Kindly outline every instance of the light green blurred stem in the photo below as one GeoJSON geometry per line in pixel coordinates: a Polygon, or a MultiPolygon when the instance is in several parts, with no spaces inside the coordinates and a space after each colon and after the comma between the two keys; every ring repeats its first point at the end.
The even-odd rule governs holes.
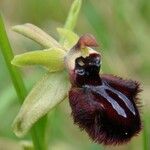
{"type": "MultiPolygon", "coordinates": [[[[0,47],[6,63],[8,69],[14,86],[16,90],[18,97],[18,98],[20,101],[20,103],[22,103],[26,95],[26,89],[23,80],[19,71],[17,68],[11,65],[11,61],[13,58],[14,57],[13,52],[8,39],[4,25],[3,20],[1,14],[0,17],[0,47]]],[[[31,131],[33,141],[35,150],[46,150],[45,137],[44,133],[45,131],[46,117],[43,117],[42,119],[37,122],[34,126],[31,131]],[[42,135],[42,136],[39,135],[43,134],[42,135]],[[43,124],[45,125],[42,125],[43,124]]]]}
{"type": "MultiPolygon", "coordinates": [[[[74,28],[76,24],[77,20],[80,10],[82,4],[82,0],[75,0],[72,5],[69,12],[65,23],[64,28],[67,29],[71,31],[73,31],[74,28]]],[[[60,43],[62,44],[64,41],[64,37],[60,37],[60,43]]]]}
{"type": "Polygon", "coordinates": [[[72,5],[69,12],[68,16],[65,23],[64,28],[65,28],[72,31],[74,28],[76,24],[76,23],[79,13],[82,3],[82,0],[75,0],[72,5]]]}
{"type": "Polygon", "coordinates": [[[148,140],[148,132],[147,133],[148,129],[147,124],[147,119],[149,118],[146,114],[142,116],[144,116],[144,122],[143,135],[143,150],[149,150],[148,146],[149,148],[149,142],[147,141],[150,140],[149,138],[148,140]]]}
{"type": "Polygon", "coordinates": [[[35,150],[47,150],[47,145],[45,137],[46,137],[45,135],[47,120],[47,115],[43,117],[35,124],[34,124],[31,130],[31,133],[34,146],[35,150]]]}

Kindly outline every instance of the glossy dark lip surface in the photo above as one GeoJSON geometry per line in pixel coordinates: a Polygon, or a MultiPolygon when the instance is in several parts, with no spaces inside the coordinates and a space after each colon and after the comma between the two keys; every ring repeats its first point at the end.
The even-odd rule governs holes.
{"type": "MultiPolygon", "coordinates": [[[[110,85],[108,86],[109,83],[104,83],[101,85],[96,86],[90,85],[86,85],[81,88],[77,88],[77,87],[71,89],[69,93],[69,99],[72,110],[72,114],[74,119],[75,124],[79,125],[80,128],[84,129],[95,142],[102,143],[106,145],[112,145],[125,143],[127,142],[135,135],[141,130],[141,122],[139,113],[135,102],[134,101],[135,96],[133,99],[129,99],[128,96],[124,95],[123,98],[126,97],[129,101],[129,103],[125,102],[125,99],[121,99],[116,95],[109,95],[107,89],[111,90],[111,91],[116,93],[116,91],[119,96],[120,92],[121,91],[113,89],[110,85]]],[[[124,94],[122,90],[121,95],[124,94]]],[[[133,85],[136,82],[132,82],[133,85]]]]}
{"type": "Polygon", "coordinates": [[[91,91],[96,93],[98,94],[107,100],[112,106],[116,111],[118,114],[119,115],[120,115],[126,118],[127,116],[124,110],[115,99],[117,98],[113,98],[108,94],[108,90],[109,91],[116,95],[116,97],[120,99],[133,114],[134,115],[136,114],[135,109],[133,105],[127,96],[126,96],[122,93],[120,91],[116,90],[107,84],[107,82],[102,82],[102,85],[98,86],[90,86],[86,85],[82,88],[87,88],[91,89],[91,91]]]}

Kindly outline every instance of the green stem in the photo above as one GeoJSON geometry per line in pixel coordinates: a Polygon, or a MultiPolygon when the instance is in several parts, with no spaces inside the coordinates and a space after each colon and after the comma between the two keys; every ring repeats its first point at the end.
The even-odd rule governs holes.
{"type": "Polygon", "coordinates": [[[5,29],[3,21],[1,15],[0,16],[0,47],[6,63],[7,67],[9,71],[10,75],[11,78],[16,91],[19,99],[21,103],[22,103],[24,99],[26,94],[26,90],[24,85],[23,80],[19,71],[16,67],[11,65],[11,63],[10,63],[14,56],[12,50],[12,49],[8,40],[8,39],[5,29]]]}
{"type": "Polygon", "coordinates": [[[47,150],[46,144],[47,146],[45,136],[45,131],[47,120],[47,115],[43,117],[33,126],[33,127],[31,131],[33,142],[35,146],[35,150],[47,150]]]}
{"type": "MultiPolygon", "coordinates": [[[[27,93],[23,80],[19,71],[17,68],[11,65],[11,61],[13,58],[14,57],[13,52],[8,39],[5,28],[2,17],[0,14],[0,47],[6,63],[8,69],[14,86],[18,97],[20,101],[20,103],[23,103],[23,101],[27,93]]],[[[45,125],[41,125],[42,123],[46,124],[46,117],[43,117],[42,119],[37,122],[34,126],[31,131],[32,138],[35,150],[46,150],[46,146],[44,142],[45,138],[45,125]]]]}

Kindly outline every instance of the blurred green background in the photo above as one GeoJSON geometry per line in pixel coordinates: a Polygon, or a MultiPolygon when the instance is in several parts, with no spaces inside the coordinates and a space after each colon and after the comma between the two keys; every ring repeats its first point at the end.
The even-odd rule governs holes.
{"type": "MultiPolygon", "coordinates": [[[[103,58],[103,62],[102,69],[104,73],[109,73],[124,77],[125,78],[131,78],[140,81],[143,89],[143,91],[140,95],[142,105],[143,103],[142,116],[146,123],[145,127],[149,146],[150,150],[150,139],[148,138],[150,135],[150,99],[149,101],[150,93],[150,0],[83,0],[83,3],[79,18],[75,30],[80,36],[84,33],[92,33],[97,39],[100,45],[99,49],[103,58]]],[[[21,24],[29,22],[39,26],[57,39],[58,35],[56,31],[56,27],[62,27],[66,18],[69,9],[73,1],[71,0],[0,0],[0,9],[4,17],[7,31],[9,38],[15,54],[23,53],[27,50],[41,49],[41,47],[35,43],[11,31],[11,26],[18,24],[21,24]]],[[[110,150],[142,150],[143,138],[142,131],[140,135],[132,139],[131,143],[117,147],[104,147],[91,142],[85,132],[81,132],[73,123],[70,113],[71,112],[67,99],[49,114],[49,123],[47,132],[49,145],[51,150],[99,150],[103,149],[110,150]]],[[[20,106],[14,89],[12,85],[8,71],[1,53],[0,51],[0,150],[20,150],[22,146],[18,146],[19,141],[12,132],[11,124],[18,111],[20,106]]],[[[24,68],[21,70],[24,77],[25,83],[29,91],[32,86],[42,75],[46,71],[38,67],[31,67],[29,68],[24,68]]],[[[30,139],[28,136],[23,139],[30,139]]]]}

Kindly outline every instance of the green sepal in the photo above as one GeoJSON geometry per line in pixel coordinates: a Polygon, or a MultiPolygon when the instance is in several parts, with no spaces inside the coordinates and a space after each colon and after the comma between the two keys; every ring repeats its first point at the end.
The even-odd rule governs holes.
{"type": "Polygon", "coordinates": [[[77,34],[70,30],[63,28],[57,28],[58,34],[59,32],[60,37],[64,39],[63,41],[60,41],[64,48],[68,51],[76,44],[79,38],[79,36],[77,34]]]}
{"type": "Polygon", "coordinates": [[[28,23],[21,25],[17,25],[13,27],[12,26],[12,30],[16,32],[25,36],[26,37],[31,39],[39,44],[45,48],[59,48],[63,49],[63,48],[56,40],[41,29],[38,27],[32,24],[28,23]]]}
{"type": "Polygon", "coordinates": [[[19,137],[20,137],[26,134],[35,122],[50,111],[50,110],[56,106],[67,97],[68,89],[69,91],[70,85],[69,81],[67,78],[66,72],[62,71],[62,72],[49,73],[45,74],[43,78],[35,85],[26,98],[17,116],[14,121],[13,126],[14,133],[19,137]]]}
{"type": "Polygon", "coordinates": [[[57,48],[51,48],[49,49],[44,50],[40,50],[24,53],[25,54],[16,55],[11,62],[13,65],[18,66],[37,65],[40,65],[46,68],[51,72],[63,70],[64,68],[64,57],[66,53],[64,50],[57,48]]]}

